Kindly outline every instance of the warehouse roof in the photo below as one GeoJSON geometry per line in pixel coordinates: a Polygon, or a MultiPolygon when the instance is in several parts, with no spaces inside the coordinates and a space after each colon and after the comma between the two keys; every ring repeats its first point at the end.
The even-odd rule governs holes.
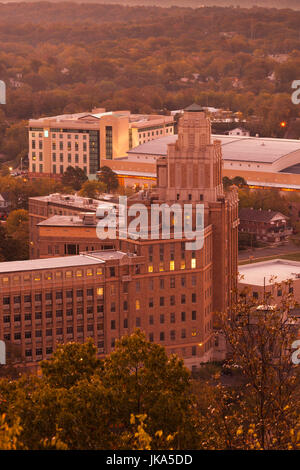
{"type": "MultiPolygon", "coordinates": [[[[223,157],[224,160],[253,162],[264,163],[272,163],[281,158],[295,152],[299,152],[299,161],[300,159],[300,140],[267,138],[257,137],[231,136],[225,135],[212,135],[212,140],[217,139],[221,141],[223,157]]],[[[132,149],[128,152],[129,157],[138,154],[165,156],[167,155],[167,145],[176,142],[178,135],[172,135],[153,140],[138,146],[132,149]]]]}

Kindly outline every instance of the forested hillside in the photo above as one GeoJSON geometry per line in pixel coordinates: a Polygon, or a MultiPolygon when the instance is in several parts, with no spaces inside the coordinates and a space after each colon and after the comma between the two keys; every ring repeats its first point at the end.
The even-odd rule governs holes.
{"type": "Polygon", "coordinates": [[[192,9],[186,8],[129,7],[117,5],[54,3],[42,3],[0,4],[0,78],[7,83],[8,90],[7,105],[0,108],[0,152],[8,159],[13,159],[26,151],[25,126],[27,118],[88,110],[94,106],[102,106],[108,109],[130,109],[134,112],[162,112],[183,107],[194,101],[210,106],[221,107],[241,112],[243,117],[252,120],[262,135],[283,136],[279,123],[299,115],[299,107],[291,103],[291,82],[300,78],[300,13],[293,10],[225,8],[217,7],[192,9]]]}

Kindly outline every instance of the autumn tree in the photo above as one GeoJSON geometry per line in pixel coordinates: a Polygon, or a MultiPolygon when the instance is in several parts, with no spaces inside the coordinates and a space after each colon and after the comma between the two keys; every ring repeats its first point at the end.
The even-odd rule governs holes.
{"type": "Polygon", "coordinates": [[[282,289],[284,294],[279,302],[268,293],[256,300],[246,289],[228,311],[218,315],[219,339],[223,337],[226,341],[229,357],[226,370],[236,371],[231,386],[225,385],[224,379],[213,386],[207,385],[205,396],[200,394],[200,439],[204,448],[237,449],[287,449],[294,445],[291,438],[291,431],[298,428],[299,418],[299,373],[292,361],[292,345],[297,333],[293,313],[295,305],[291,291],[291,282],[273,286],[275,290],[282,289]]]}

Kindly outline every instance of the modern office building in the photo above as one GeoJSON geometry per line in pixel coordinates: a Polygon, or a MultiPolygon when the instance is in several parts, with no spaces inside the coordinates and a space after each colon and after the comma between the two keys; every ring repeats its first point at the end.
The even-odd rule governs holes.
{"type": "MultiPolygon", "coordinates": [[[[212,140],[210,121],[201,107],[193,105],[186,109],[179,122],[178,140],[169,146],[167,156],[157,160],[158,185],[151,191],[145,191],[128,198],[128,208],[132,211],[134,203],[142,204],[150,215],[154,205],[165,204],[170,207],[175,203],[184,216],[181,220],[179,230],[171,211],[169,239],[162,237],[162,219],[143,227],[143,238],[134,238],[118,231],[114,250],[90,251],[75,256],[79,243],[92,243],[95,227],[91,224],[88,230],[84,220],[86,216],[90,222],[96,211],[82,209],[87,205],[77,202],[60,200],[57,195],[46,198],[31,198],[31,221],[38,225],[37,230],[43,230],[43,236],[39,241],[39,257],[44,256],[44,249],[56,238],[63,251],[67,242],[76,246],[66,257],[56,257],[49,253],[50,258],[0,264],[0,339],[21,345],[26,362],[33,365],[43,358],[50,357],[58,342],[85,341],[90,335],[97,345],[99,354],[107,354],[113,349],[116,339],[141,327],[148,339],[164,345],[168,353],[175,353],[182,357],[189,368],[196,368],[203,362],[224,358],[223,345],[219,343],[214,331],[214,312],[226,310],[231,305],[233,291],[237,285],[238,196],[236,188],[232,187],[225,192],[222,183],[222,154],[220,141],[212,140]],[[202,225],[198,231],[203,237],[203,245],[187,247],[190,241],[185,229],[185,221],[190,217],[183,212],[187,203],[192,209],[192,228],[196,224],[195,215],[200,204],[202,225]],[[150,230],[155,226],[159,231],[157,237],[150,237],[150,230]]],[[[129,228],[133,220],[132,214],[126,218],[129,228]]]]}
{"type": "Polygon", "coordinates": [[[33,178],[42,176],[53,177],[61,175],[68,166],[79,167],[90,177],[94,177],[101,166],[105,165],[106,160],[110,161],[117,157],[124,156],[131,148],[157,138],[174,133],[174,124],[172,116],[132,114],[128,111],[122,111],[106,112],[104,108],[95,109],[90,113],[79,113],[29,120],[29,176],[33,178]]]}

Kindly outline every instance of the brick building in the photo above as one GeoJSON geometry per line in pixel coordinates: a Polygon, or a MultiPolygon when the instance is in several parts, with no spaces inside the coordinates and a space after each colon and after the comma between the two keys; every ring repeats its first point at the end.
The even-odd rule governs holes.
{"type": "Polygon", "coordinates": [[[239,215],[240,223],[239,228],[240,232],[251,234],[255,240],[265,242],[274,245],[281,243],[287,242],[292,230],[289,225],[289,218],[281,213],[270,210],[256,210],[252,208],[243,208],[239,210],[239,215]]]}
{"type": "MultiPolygon", "coordinates": [[[[69,216],[65,218],[65,226],[68,220],[72,226],[76,227],[76,220],[79,226],[81,220],[83,227],[90,224],[85,224],[84,213],[95,214],[99,206],[103,206],[110,210],[116,207],[117,198],[106,194],[101,201],[75,195],[57,194],[52,194],[48,196],[33,197],[29,198],[29,222],[30,258],[35,259],[46,255],[63,256],[69,252],[69,248],[65,248],[62,237],[64,238],[64,219],[60,219],[56,216],[69,216]],[[53,221],[53,223],[57,222],[57,227],[61,227],[61,232],[57,229],[56,233],[52,230],[51,238],[52,252],[48,251],[48,244],[45,250],[45,240],[43,244],[42,252],[41,250],[40,229],[38,225],[52,217],[56,217],[53,221]]],[[[91,245],[85,243],[91,241],[88,235],[79,247],[79,251],[69,253],[74,255],[80,251],[86,251],[94,249],[102,249],[103,243],[99,243],[98,239],[91,245]]],[[[74,245],[74,239],[68,237],[67,244],[74,245]]],[[[73,232],[74,236],[80,238],[80,234],[73,232]]],[[[47,233],[45,229],[42,233],[47,233]]]]}
{"type": "MultiPolygon", "coordinates": [[[[0,297],[0,339],[20,343],[28,364],[36,364],[39,359],[49,357],[57,342],[83,341],[91,335],[98,347],[99,354],[109,353],[114,346],[115,339],[138,328],[143,329],[149,340],[163,344],[169,353],[175,353],[182,357],[189,368],[199,367],[202,362],[221,358],[224,352],[221,344],[216,343],[214,331],[214,312],[225,309],[230,305],[232,289],[237,286],[237,253],[238,207],[237,189],[233,187],[224,193],[222,182],[222,156],[220,140],[211,141],[210,121],[201,107],[194,105],[186,109],[179,122],[178,141],[169,145],[167,156],[157,160],[158,185],[156,189],[137,194],[128,199],[128,207],[140,202],[150,211],[153,204],[191,204],[194,213],[198,203],[204,208],[203,246],[199,249],[187,250],[185,237],[175,238],[174,220],[171,220],[171,239],[151,238],[150,233],[144,230],[145,237],[137,239],[126,237],[115,240],[115,250],[95,251],[69,256],[0,264],[0,282],[2,287],[0,297]]],[[[35,238],[43,230],[43,237],[31,241],[37,244],[34,254],[43,258],[46,245],[56,238],[58,245],[65,246],[64,236],[78,251],[88,232],[92,238],[94,226],[89,233],[77,215],[86,213],[87,204],[61,200],[57,197],[31,198],[30,205],[31,232],[35,238]]],[[[90,201],[88,213],[95,214],[94,201],[90,201]]],[[[157,227],[161,236],[162,223],[160,219],[157,227]]]]}

